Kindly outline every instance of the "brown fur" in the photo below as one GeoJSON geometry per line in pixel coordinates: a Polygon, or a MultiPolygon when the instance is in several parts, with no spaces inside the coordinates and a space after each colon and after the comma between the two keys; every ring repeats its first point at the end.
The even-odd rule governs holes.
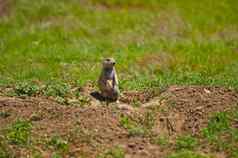
{"type": "Polygon", "coordinates": [[[119,92],[118,83],[117,74],[115,68],[115,60],[112,58],[107,58],[103,60],[102,67],[102,71],[98,81],[98,85],[101,92],[101,95],[105,98],[115,100],[117,100],[119,96],[119,92]]]}

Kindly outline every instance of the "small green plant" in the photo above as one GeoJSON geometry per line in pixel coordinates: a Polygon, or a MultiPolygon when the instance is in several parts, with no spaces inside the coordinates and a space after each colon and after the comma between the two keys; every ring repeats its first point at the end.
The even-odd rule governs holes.
{"type": "Polygon", "coordinates": [[[132,105],[134,107],[140,107],[141,106],[141,102],[138,100],[133,100],[132,105]]]}
{"type": "Polygon", "coordinates": [[[91,100],[90,97],[87,96],[82,94],[78,91],[76,92],[71,92],[72,96],[75,96],[72,98],[68,98],[67,100],[67,104],[70,105],[83,107],[87,106],[91,104],[91,100]]]}
{"type": "Polygon", "coordinates": [[[81,106],[89,105],[90,103],[90,98],[82,95],[81,95],[77,97],[79,98],[78,99],[79,101],[81,106]]]}
{"type": "Polygon", "coordinates": [[[69,146],[68,142],[62,139],[62,138],[58,136],[54,136],[49,140],[48,144],[54,147],[54,149],[58,151],[63,152],[63,153],[68,151],[69,150],[69,146]]]}
{"type": "Polygon", "coordinates": [[[144,136],[146,134],[146,130],[141,126],[134,126],[136,127],[132,127],[128,129],[129,135],[130,136],[144,136]]]}
{"type": "Polygon", "coordinates": [[[236,155],[238,135],[238,130],[234,127],[232,122],[230,121],[236,120],[237,116],[236,117],[237,112],[236,108],[235,110],[223,112],[216,113],[213,117],[209,120],[208,125],[206,128],[202,129],[202,135],[207,139],[209,144],[213,146],[217,151],[221,151],[224,152],[224,151],[230,155],[229,157],[234,158],[232,157],[236,158],[235,155],[236,155]]]}
{"type": "Polygon", "coordinates": [[[111,149],[110,149],[102,154],[96,157],[99,158],[125,158],[125,153],[123,149],[119,147],[115,147],[111,149]]]}
{"type": "Polygon", "coordinates": [[[63,97],[57,96],[55,97],[55,101],[56,101],[61,104],[67,104],[67,100],[63,97]]]}
{"type": "Polygon", "coordinates": [[[42,153],[36,150],[34,148],[32,152],[31,158],[43,158],[42,154],[40,154],[42,153]]]}
{"type": "Polygon", "coordinates": [[[144,117],[142,121],[143,126],[145,126],[147,130],[148,129],[152,129],[155,123],[155,112],[151,110],[151,111],[146,112],[144,117]]]}
{"type": "Polygon", "coordinates": [[[130,120],[128,116],[124,115],[120,117],[120,123],[122,126],[123,127],[127,129],[132,127],[130,126],[134,126],[134,125],[131,120],[130,120]]]}
{"type": "Polygon", "coordinates": [[[226,112],[221,112],[217,113],[210,119],[208,123],[208,127],[203,129],[202,132],[203,136],[209,139],[210,140],[212,140],[216,138],[217,134],[223,131],[225,131],[229,129],[229,125],[230,123],[228,115],[226,112]]]}
{"type": "Polygon", "coordinates": [[[94,130],[85,129],[80,127],[81,126],[76,125],[75,129],[73,129],[70,133],[70,137],[69,137],[66,139],[70,142],[74,142],[76,140],[80,141],[81,143],[88,144],[94,144],[95,142],[96,137],[97,137],[94,130]]]}
{"type": "Polygon", "coordinates": [[[0,118],[6,118],[10,116],[10,113],[9,112],[1,111],[0,114],[0,118]]]}
{"type": "Polygon", "coordinates": [[[4,137],[0,136],[0,158],[9,158],[13,157],[10,152],[10,150],[6,141],[4,137]]]}
{"type": "Polygon", "coordinates": [[[142,136],[146,134],[146,131],[143,126],[140,125],[134,121],[133,121],[127,116],[123,115],[120,119],[120,123],[122,127],[126,128],[128,130],[129,136],[142,136]]]}
{"type": "Polygon", "coordinates": [[[176,143],[176,149],[180,150],[181,149],[194,149],[197,144],[198,144],[197,139],[189,135],[187,136],[181,136],[177,138],[176,143]]]}
{"type": "Polygon", "coordinates": [[[238,152],[236,148],[235,150],[231,151],[230,158],[238,158],[238,152]]]}
{"type": "Polygon", "coordinates": [[[208,156],[196,153],[191,151],[183,150],[184,151],[180,151],[176,153],[174,153],[168,156],[167,158],[210,158],[208,156]]]}
{"type": "Polygon", "coordinates": [[[231,135],[233,139],[233,140],[238,142],[238,129],[236,128],[232,128],[230,131],[231,135]]]}
{"type": "Polygon", "coordinates": [[[7,130],[7,134],[6,135],[9,142],[13,144],[22,145],[27,145],[29,143],[30,139],[31,132],[32,126],[30,122],[28,121],[22,120],[18,120],[10,126],[7,130]]]}
{"type": "Polygon", "coordinates": [[[50,81],[47,85],[46,83],[46,87],[44,89],[44,94],[47,96],[59,97],[63,98],[68,94],[70,90],[70,86],[68,84],[58,81],[50,81]]]}
{"type": "Polygon", "coordinates": [[[39,91],[40,89],[38,85],[32,82],[28,82],[24,81],[26,82],[21,82],[17,83],[15,87],[15,91],[16,95],[21,96],[31,96],[36,95],[39,91]]]}
{"type": "Polygon", "coordinates": [[[52,158],[64,158],[58,153],[53,153],[51,157],[52,158]]]}
{"type": "Polygon", "coordinates": [[[11,88],[3,92],[4,94],[5,95],[10,97],[14,97],[17,96],[16,91],[15,93],[15,88],[11,88]]]}
{"type": "Polygon", "coordinates": [[[162,146],[164,146],[164,147],[169,145],[169,142],[168,137],[162,136],[156,136],[158,137],[154,137],[151,139],[151,143],[162,146]]]}
{"type": "Polygon", "coordinates": [[[227,137],[226,139],[222,138],[222,135],[220,136],[221,135],[217,136],[217,139],[214,139],[211,143],[210,141],[210,145],[214,145],[213,146],[216,150],[217,151],[230,151],[228,150],[232,149],[233,146],[232,141],[230,141],[227,137]]]}

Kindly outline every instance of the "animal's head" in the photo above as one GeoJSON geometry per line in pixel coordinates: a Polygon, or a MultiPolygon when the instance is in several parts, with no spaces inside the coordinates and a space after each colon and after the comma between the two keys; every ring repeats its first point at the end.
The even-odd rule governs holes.
{"type": "Polygon", "coordinates": [[[109,69],[114,67],[116,63],[114,59],[112,58],[106,58],[104,59],[102,65],[103,63],[103,68],[109,69]]]}

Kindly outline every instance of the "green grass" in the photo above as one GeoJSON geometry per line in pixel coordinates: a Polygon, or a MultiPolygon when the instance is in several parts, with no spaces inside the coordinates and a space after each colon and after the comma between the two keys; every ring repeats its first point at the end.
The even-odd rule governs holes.
{"type": "MultiPolygon", "coordinates": [[[[237,153],[238,131],[235,125],[238,117],[238,108],[223,112],[214,113],[214,114],[209,120],[207,127],[202,129],[200,134],[194,136],[188,135],[182,135],[177,138],[174,145],[174,149],[171,154],[168,155],[168,158],[205,158],[212,157],[210,158],[216,157],[214,153],[220,154],[221,153],[226,153],[227,157],[232,158],[237,158],[238,154],[237,153]],[[209,151],[207,155],[201,154],[204,148],[206,148],[205,151],[209,151]]],[[[162,146],[164,141],[159,136],[156,140],[158,145],[162,146]]],[[[169,145],[166,142],[165,145],[169,145]]],[[[156,143],[156,141],[153,142],[156,143]]]]}
{"type": "Polygon", "coordinates": [[[7,143],[5,139],[0,134],[0,158],[9,158],[13,157],[13,156],[12,152],[7,143]]]}
{"type": "Polygon", "coordinates": [[[44,89],[44,92],[43,92],[46,96],[61,97],[65,97],[68,93],[69,95],[70,87],[68,84],[58,81],[51,81],[47,83],[44,89]]]}
{"type": "Polygon", "coordinates": [[[152,129],[155,124],[155,112],[150,110],[151,111],[146,112],[143,116],[143,117],[134,118],[130,116],[126,115],[124,115],[120,116],[119,121],[120,125],[124,128],[127,129],[129,137],[130,136],[138,136],[142,137],[151,136],[152,132],[152,129]]]}
{"type": "Polygon", "coordinates": [[[214,114],[214,116],[209,120],[208,125],[207,127],[202,130],[203,142],[203,143],[208,145],[212,147],[212,149],[217,151],[220,152],[226,152],[230,158],[236,158],[237,156],[237,148],[238,136],[238,132],[237,128],[233,125],[235,120],[237,120],[237,114],[238,110],[234,108],[234,110],[227,112],[221,112],[214,114]]]}
{"type": "Polygon", "coordinates": [[[49,140],[48,144],[53,147],[56,151],[58,151],[62,153],[65,153],[69,151],[69,145],[67,141],[58,136],[54,136],[49,140]]]}
{"type": "Polygon", "coordinates": [[[176,1],[155,0],[143,1],[115,0],[111,1],[101,0],[92,0],[85,3],[74,0],[65,1],[47,0],[36,1],[24,0],[11,0],[8,16],[0,17],[0,51],[1,55],[0,62],[0,85],[6,85],[28,80],[39,81],[46,83],[52,80],[61,80],[65,82],[82,85],[89,80],[95,82],[100,72],[100,62],[103,57],[111,56],[116,59],[121,89],[142,89],[150,87],[162,87],[173,84],[195,84],[218,85],[238,87],[238,44],[238,18],[237,14],[238,8],[238,2],[234,0],[202,0],[197,2],[184,0],[176,1]]]}
{"type": "Polygon", "coordinates": [[[10,113],[5,111],[1,111],[0,114],[0,118],[6,118],[10,116],[11,114],[10,113]]]}
{"type": "Polygon", "coordinates": [[[230,121],[228,115],[229,114],[225,112],[222,112],[215,114],[210,120],[208,123],[208,127],[203,129],[202,132],[204,136],[210,140],[216,139],[217,134],[222,133],[222,132],[230,130],[230,125],[229,127],[230,121]]]}
{"type": "Polygon", "coordinates": [[[209,157],[203,154],[204,155],[195,152],[189,151],[179,151],[181,152],[174,153],[168,156],[167,158],[209,158],[209,157]]]}
{"type": "Polygon", "coordinates": [[[124,158],[125,157],[125,153],[123,149],[121,147],[115,146],[117,147],[114,147],[97,156],[97,158],[124,158]]]}
{"type": "Polygon", "coordinates": [[[36,83],[28,82],[20,82],[16,84],[15,89],[14,91],[16,95],[21,96],[32,96],[38,93],[39,89],[40,89],[36,83]]]}
{"type": "Polygon", "coordinates": [[[51,157],[52,158],[62,158],[62,156],[61,155],[57,153],[53,153],[51,157]]]}
{"type": "Polygon", "coordinates": [[[152,137],[151,140],[152,145],[153,144],[160,145],[160,146],[165,148],[169,146],[170,145],[169,138],[165,136],[155,136],[157,137],[152,137]]]}
{"type": "Polygon", "coordinates": [[[28,145],[30,143],[31,131],[32,126],[30,122],[23,120],[16,120],[7,130],[6,137],[9,143],[23,146],[26,145],[28,145]]]}
{"type": "Polygon", "coordinates": [[[125,115],[123,116],[121,116],[119,122],[120,120],[120,125],[126,129],[127,129],[129,137],[130,136],[142,136],[142,137],[146,135],[148,131],[147,130],[144,126],[136,121],[132,120],[132,119],[125,115]]]}
{"type": "Polygon", "coordinates": [[[192,150],[193,149],[198,145],[197,139],[196,138],[189,135],[187,136],[181,136],[177,138],[176,143],[176,148],[177,150],[186,149],[192,150]]]}

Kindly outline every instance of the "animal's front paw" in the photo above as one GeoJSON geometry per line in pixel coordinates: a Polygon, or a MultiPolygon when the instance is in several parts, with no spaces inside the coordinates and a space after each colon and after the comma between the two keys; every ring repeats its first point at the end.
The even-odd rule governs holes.
{"type": "Polygon", "coordinates": [[[111,80],[107,80],[106,82],[106,86],[108,90],[112,90],[113,88],[113,81],[111,80]]]}

